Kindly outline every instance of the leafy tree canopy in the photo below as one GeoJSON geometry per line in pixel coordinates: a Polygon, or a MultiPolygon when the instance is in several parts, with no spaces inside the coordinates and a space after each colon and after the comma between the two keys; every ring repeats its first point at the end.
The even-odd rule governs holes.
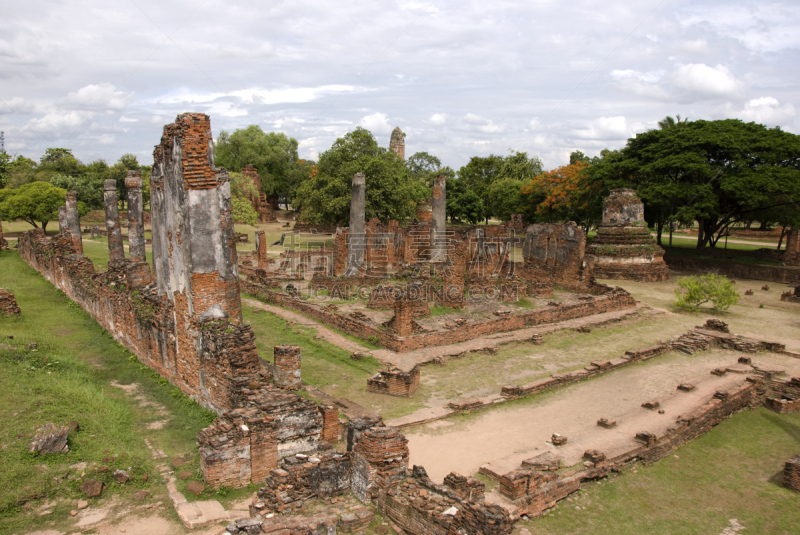
{"type": "Polygon", "coordinates": [[[272,132],[266,133],[258,125],[251,125],[244,129],[238,129],[231,133],[223,130],[219,135],[215,144],[215,165],[237,173],[248,164],[256,167],[262,183],[262,191],[269,195],[277,195],[285,199],[290,199],[296,189],[309,175],[308,162],[298,160],[298,143],[296,139],[287,137],[284,133],[272,132]]]}
{"type": "Polygon", "coordinates": [[[401,220],[413,218],[420,192],[399,155],[385,148],[379,147],[376,140],[368,130],[359,127],[337,140],[329,150],[321,154],[315,169],[316,173],[301,184],[296,191],[292,201],[293,207],[301,212],[303,220],[314,223],[348,224],[349,216],[352,178],[355,173],[364,173],[366,180],[366,219],[377,218],[384,222],[393,219],[401,220]]]}
{"type": "Polygon", "coordinates": [[[785,221],[795,220],[800,200],[800,137],[777,129],[733,119],[728,120],[683,122],[680,126],[648,131],[630,139],[617,157],[609,159],[605,175],[605,187],[634,187],[645,202],[646,206],[659,220],[697,221],[699,226],[697,247],[713,246],[732,224],[745,220],[759,211],[781,209],[787,212],[782,216],[785,221]]]}
{"type": "Polygon", "coordinates": [[[576,158],[575,162],[541,174],[524,185],[521,190],[526,218],[530,221],[543,222],[556,222],[575,221],[587,230],[600,220],[602,210],[601,183],[593,179],[589,172],[591,165],[586,159],[576,158]]]}
{"type": "Polygon", "coordinates": [[[33,182],[14,189],[0,189],[0,213],[5,220],[22,219],[29,223],[35,228],[39,228],[37,222],[41,223],[41,228],[46,229],[48,221],[58,218],[58,207],[64,205],[66,198],[66,190],[57,188],[46,182],[33,182]]]}

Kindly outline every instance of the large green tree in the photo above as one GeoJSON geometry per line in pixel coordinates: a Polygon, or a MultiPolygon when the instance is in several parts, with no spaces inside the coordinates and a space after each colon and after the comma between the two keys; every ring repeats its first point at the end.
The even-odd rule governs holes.
{"type": "Polygon", "coordinates": [[[4,220],[22,219],[38,229],[37,221],[41,224],[41,228],[45,230],[49,221],[58,219],[58,208],[64,204],[66,199],[66,190],[57,188],[46,182],[37,181],[23,185],[15,189],[0,189],[0,214],[4,220]]]}
{"type": "Polygon", "coordinates": [[[288,201],[296,189],[309,175],[308,162],[298,160],[298,143],[296,139],[287,137],[285,134],[276,132],[264,132],[258,125],[251,125],[244,129],[238,129],[230,133],[222,131],[217,138],[214,151],[215,165],[222,167],[234,172],[240,172],[243,167],[250,164],[256,167],[262,183],[262,191],[268,195],[275,195],[288,201]]]}
{"type": "Polygon", "coordinates": [[[646,211],[655,212],[647,216],[661,226],[664,222],[675,221],[687,222],[696,221],[699,229],[697,247],[714,246],[733,224],[743,221],[762,211],[779,209],[790,212],[784,219],[791,222],[793,210],[800,204],[800,137],[780,130],[734,119],[714,121],[693,121],[643,133],[629,140],[618,156],[610,159],[605,170],[608,187],[633,186],[645,202],[646,211]]]}
{"type": "Polygon", "coordinates": [[[301,212],[303,220],[314,223],[348,224],[349,216],[352,178],[355,173],[364,173],[366,178],[366,219],[378,218],[382,221],[407,219],[414,216],[419,192],[401,157],[395,153],[379,146],[372,134],[367,130],[359,127],[335,141],[330,149],[319,156],[315,175],[302,183],[296,191],[292,201],[293,207],[301,212]]]}

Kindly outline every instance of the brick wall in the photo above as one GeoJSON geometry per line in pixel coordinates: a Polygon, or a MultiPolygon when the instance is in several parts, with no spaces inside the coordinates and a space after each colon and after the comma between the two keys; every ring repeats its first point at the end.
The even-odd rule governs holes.
{"type": "Polygon", "coordinates": [[[795,491],[800,492],[800,454],[799,454],[786,461],[783,477],[783,486],[795,491]]]}
{"type": "Polygon", "coordinates": [[[398,369],[393,369],[379,372],[367,380],[367,391],[375,393],[389,395],[400,397],[409,397],[418,389],[420,381],[420,372],[419,365],[415,365],[410,371],[404,372],[398,369]]]}
{"type": "Polygon", "coordinates": [[[298,310],[313,318],[333,326],[355,336],[365,339],[374,339],[382,346],[397,352],[404,352],[434,346],[451,344],[490,334],[510,331],[541,324],[552,323],[607,312],[636,307],[636,301],[626,292],[620,288],[612,290],[597,286],[607,293],[590,301],[527,311],[503,317],[483,319],[462,325],[443,331],[421,332],[403,337],[352,318],[346,315],[325,311],[322,306],[297,299],[286,294],[277,292],[263,285],[249,281],[241,280],[242,290],[266,302],[298,310]]]}
{"type": "Polygon", "coordinates": [[[784,266],[772,266],[748,264],[682,257],[667,255],[664,258],[670,269],[688,271],[694,271],[703,273],[708,272],[722,274],[735,279],[753,279],[788,284],[795,284],[800,281],[800,269],[796,267],[784,266]]]}

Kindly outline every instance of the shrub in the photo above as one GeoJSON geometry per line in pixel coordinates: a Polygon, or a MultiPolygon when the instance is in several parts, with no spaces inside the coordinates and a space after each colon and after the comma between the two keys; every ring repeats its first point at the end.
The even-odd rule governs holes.
{"type": "Polygon", "coordinates": [[[677,281],[678,288],[674,289],[677,298],[676,306],[687,309],[697,309],[703,304],[708,302],[712,303],[714,309],[721,310],[726,310],[732,305],[739,301],[740,295],[736,290],[734,284],[724,276],[713,274],[708,275],[684,277],[677,281]]]}

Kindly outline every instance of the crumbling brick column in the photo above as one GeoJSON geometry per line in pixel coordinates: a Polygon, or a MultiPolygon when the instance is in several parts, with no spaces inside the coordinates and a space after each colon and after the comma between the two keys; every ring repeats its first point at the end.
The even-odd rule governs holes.
{"type": "Polygon", "coordinates": [[[104,182],[104,200],[106,219],[106,223],[108,234],[109,266],[124,261],[124,249],[118,208],[117,191],[115,179],[106,179],[104,182]]]}
{"type": "Polygon", "coordinates": [[[279,386],[286,389],[295,390],[302,387],[301,372],[301,361],[300,346],[287,345],[285,346],[274,346],[274,383],[279,386]]]}
{"type": "Polygon", "coordinates": [[[267,246],[266,235],[264,231],[255,231],[255,239],[257,263],[258,268],[266,270],[268,269],[267,246]]]}
{"type": "Polygon", "coordinates": [[[129,258],[133,262],[146,262],[144,227],[141,172],[136,171],[128,171],[125,181],[125,185],[127,190],[128,210],[127,214],[128,224],[129,258]]]}
{"type": "Polygon", "coordinates": [[[391,151],[396,153],[405,160],[405,146],[404,141],[405,135],[399,127],[396,127],[391,134],[389,147],[391,151]]]}
{"type": "Polygon", "coordinates": [[[238,287],[238,274],[231,202],[230,179],[226,170],[213,168],[213,146],[209,118],[206,114],[186,113],[178,116],[175,123],[165,126],[161,144],[154,151],[154,164],[151,176],[151,217],[153,228],[153,256],[159,293],[174,301],[176,293],[185,296],[188,316],[201,320],[227,318],[241,322],[241,304],[238,287]]]}
{"type": "Polygon", "coordinates": [[[59,232],[61,236],[66,236],[69,231],[67,221],[66,206],[58,206],[58,214],[59,232]]]}
{"type": "Polygon", "coordinates": [[[0,220],[0,251],[1,251],[7,248],[7,241],[6,241],[3,236],[2,223],[0,220]]]}
{"type": "Polygon", "coordinates": [[[336,444],[340,439],[342,431],[342,426],[339,419],[338,408],[332,404],[324,404],[319,406],[323,419],[322,439],[329,444],[336,444]]]}
{"type": "Polygon", "coordinates": [[[80,217],[78,209],[77,200],[75,191],[68,191],[66,195],[66,202],[65,206],[66,210],[66,223],[76,249],[81,254],[83,253],[81,229],[80,224],[80,217]]]}
{"type": "Polygon", "coordinates": [[[407,290],[401,293],[395,300],[394,305],[394,316],[390,321],[388,325],[398,336],[404,337],[413,334],[415,322],[414,323],[413,318],[415,307],[414,300],[407,290]]]}
{"type": "Polygon", "coordinates": [[[365,175],[361,173],[357,173],[353,176],[352,183],[350,218],[349,225],[347,257],[348,258],[347,267],[345,274],[348,278],[358,276],[360,272],[364,270],[365,254],[365,175]]]}
{"type": "Polygon", "coordinates": [[[368,503],[378,495],[379,489],[386,488],[405,477],[408,471],[409,450],[407,438],[396,429],[392,427],[373,427],[362,434],[352,451],[352,459],[351,488],[354,496],[364,503],[368,503]]]}
{"type": "Polygon", "coordinates": [[[431,235],[431,249],[430,258],[431,262],[445,262],[447,253],[447,242],[445,226],[446,222],[446,180],[444,176],[440,176],[434,179],[433,187],[432,210],[431,235]]]}

